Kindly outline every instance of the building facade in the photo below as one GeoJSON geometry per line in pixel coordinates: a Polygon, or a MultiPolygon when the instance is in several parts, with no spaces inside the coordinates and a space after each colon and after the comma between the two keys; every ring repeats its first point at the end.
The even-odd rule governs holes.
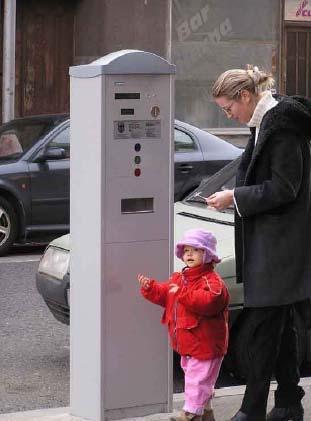
{"type": "Polygon", "coordinates": [[[0,0],[0,122],[3,115],[3,104],[14,97],[14,116],[21,116],[69,112],[69,66],[88,63],[95,59],[113,51],[127,48],[149,50],[165,57],[170,56],[170,34],[171,0],[23,0],[0,0]],[[4,88],[2,84],[12,76],[7,74],[9,66],[7,61],[15,57],[14,75],[15,83],[14,87],[4,88]],[[15,44],[11,45],[4,24],[15,26],[15,44]],[[12,51],[11,57],[4,56],[3,51],[12,51]],[[17,12],[13,18],[13,8],[17,12]]]}
{"type": "Polygon", "coordinates": [[[228,120],[211,99],[211,86],[219,74],[231,68],[245,68],[246,64],[252,64],[271,72],[275,79],[277,92],[290,95],[297,94],[311,97],[311,62],[311,0],[262,0],[258,2],[254,0],[173,0],[172,57],[177,67],[176,96],[176,117],[202,127],[209,128],[238,129],[238,123],[228,120]]]}
{"type": "MultiPolygon", "coordinates": [[[[240,128],[236,122],[228,120],[211,100],[211,85],[221,72],[230,68],[244,68],[246,64],[253,64],[272,72],[276,82],[276,90],[281,93],[311,96],[311,0],[190,0],[27,0],[0,0],[0,45],[6,45],[3,29],[6,3],[16,1],[15,82],[14,104],[15,116],[69,111],[69,87],[68,66],[78,64],[87,63],[112,51],[129,48],[148,50],[169,58],[177,65],[176,86],[176,117],[200,127],[231,133],[239,132],[240,128]]],[[[3,72],[0,71],[0,112],[4,94],[2,84],[3,72]]],[[[0,50],[0,70],[4,67],[3,46],[0,50]]]]}

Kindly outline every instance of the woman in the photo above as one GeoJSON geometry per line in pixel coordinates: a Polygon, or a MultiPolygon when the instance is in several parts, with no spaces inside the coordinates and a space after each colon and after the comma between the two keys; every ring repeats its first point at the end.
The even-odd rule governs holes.
{"type": "Polygon", "coordinates": [[[272,95],[270,89],[273,84],[271,76],[255,67],[251,67],[247,70],[237,69],[227,71],[220,75],[213,87],[213,97],[228,117],[248,125],[251,131],[251,136],[241,159],[235,189],[217,192],[206,199],[209,206],[221,210],[234,203],[236,211],[236,248],[237,280],[244,283],[244,307],[238,327],[247,332],[245,336],[245,360],[248,364],[248,374],[246,390],[240,410],[230,421],[266,421],[266,408],[271,376],[275,374],[278,385],[275,395],[275,406],[267,417],[269,421],[303,420],[303,408],[301,402],[304,392],[298,384],[300,379],[295,321],[300,308],[311,295],[311,189],[310,174],[311,102],[304,98],[272,95]]]}

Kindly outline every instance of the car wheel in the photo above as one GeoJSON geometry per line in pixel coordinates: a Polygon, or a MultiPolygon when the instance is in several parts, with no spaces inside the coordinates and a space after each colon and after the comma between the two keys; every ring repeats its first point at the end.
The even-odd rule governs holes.
{"type": "Polygon", "coordinates": [[[18,227],[18,223],[17,216],[15,210],[9,201],[2,197],[0,197],[0,256],[6,254],[14,242],[17,236],[18,227]]]}

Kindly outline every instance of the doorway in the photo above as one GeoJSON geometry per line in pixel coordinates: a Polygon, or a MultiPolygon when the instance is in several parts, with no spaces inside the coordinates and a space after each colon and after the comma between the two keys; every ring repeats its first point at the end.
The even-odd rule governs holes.
{"type": "Polygon", "coordinates": [[[289,25],[285,27],[285,86],[285,93],[288,95],[302,95],[311,98],[311,26],[289,25]]]}
{"type": "Polygon", "coordinates": [[[74,10],[75,0],[27,0],[18,0],[16,11],[16,87],[15,110],[16,116],[24,116],[40,114],[69,112],[69,66],[73,64],[73,44],[74,10]]]}

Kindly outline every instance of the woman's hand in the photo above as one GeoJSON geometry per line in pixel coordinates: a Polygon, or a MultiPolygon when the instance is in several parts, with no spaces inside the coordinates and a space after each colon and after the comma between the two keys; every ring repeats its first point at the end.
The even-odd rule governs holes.
{"type": "Polygon", "coordinates": [[[215,193],[205,199],[208,206],[209,207],[218,210],[222,210],[226,208],[227,208],[233,204],[233,190],[224,190],[215,193]]]}
{"type": "Polygon", "coordinates": [[[141,288],[145,289],[149,289],[150,288],[150,284],[151,282],[150,278],[143,276],[145,275],[139,274],[138,273],[137,279],[139,283],[141,288]]]}

